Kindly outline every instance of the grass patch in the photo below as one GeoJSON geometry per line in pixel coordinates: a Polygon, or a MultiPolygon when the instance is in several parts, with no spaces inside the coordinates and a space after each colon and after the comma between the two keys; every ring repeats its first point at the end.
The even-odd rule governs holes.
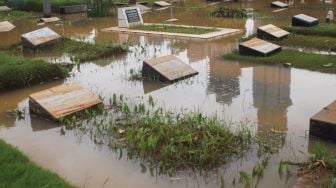
{"type": "MultiPolygon", "coordinates": [[[[41,0],[19,0],[21,1],[15,0],[8,0],[8,4],[12,7],[19,10],[34,11],[42,11],[43,5],[43,1],[41,0]]],[[[85,0],[51,0],[51,3],[53,11],[58,12],[59,12],[59,7],[62,6],[72,5],[85,4],[85,0]]]]}
{"type": "Polygon", "coordinates": [[[141,30],[150,31],[164,32],[171,33],[175,33],[192,34],[204,34],[217,31],[219,30],[214,28],[209,28],[191,27],[178,26],[166,25],[141,25],[133,27],[131,29],[141,30]]]}
{"type": "Polygon", "coordinates": [[[298,47],[312,48],[313,49],[328,51],[336,51],[336,38],[319,36],[311,36],[294,34],[290,34],[286,39],[279,41],[279,44],[287,46],[298,47]]]}
{"type": "Polygon", "coordinates": [[[127,50],[127,46],[111,43],[113,42],[108,42],[92,44],[84,42],[71,40],[69,39],[64,39],[56,45],[52,47],[51,48],[52,51],[56,53],[67,53],[73,56],[75,60],[76,61],[81,62],[90,60],[94,60],[102,58],[109,57],[115,55],[119,55],[125,53],[127,50]]]}
{"type": "Polygon", "coordinates": [[[292,33],[304,35],[314,35],[323,36],[336,37],[336,24],[334,24],[320,23],[319,25],[311,27],[299,27],[289,26],[285,26],[284,29],[292,33]]]}
{"type": "Polygon", "coordinates": [[[260,63],[267,64],[272,64],[291,63],[293,67],[299,68],[328,73],[336,73],[336,60],[335,56],[331,56],[315,54],[301,52],[293,50],[286,49],[281,52],[269,57],[263,57],[245,56],[241,55],[237,52],[232,53],[224,55],[224,58],[230,60],[236,60],[240,61],[260,63]],[[333,63],[333,65],[327,67],[323,65],[331,64],[329,63],[333,63]]]}
{"type": "Polygon", "coordinates": [[[232,157],[243,154],[249,147],[251,142],[251,132],[247,129],[243,123],[237,130],[233,131],[230,123],[223,122],[216,117],[209,117],[197,112],[183,112],[165,111],[159,107],[155,107],[155,102],[153,98],[149,97],[147,102],[143,103],[129,105],[122,95],[118,97],[114,94],[110,101],[111,110],[103,111],[103,114],[89,111],[85,112],[87,119],[78,122],[80,115],[66,118],[61,121],[66,123],[68,128],[77,128],[78,131],[91,134],[90,136],[96,144],[102,144],[107,145],[119,152],[120,158],[123,154],[123,150],[127,149],[128,158],[137,158],[141,160],[143,170],[147,164],[152,172],[172,174],[178,170],[186,169],[201,170],[210,170],[228,162],[232,157]],[[94,117],[92,117],[96,114],[102,114],[94,117]]]}
{"type": "Polygon", "coordinates": [[[4,6],[6,3],[4,0],[0,0],[0,6],[4,6]]]}
{"type": "Polygon", "coordinates": [[[56,77],[60,78],[64,78],[67,74],[66,70],[54,64],[49,64],[41,60],[35,60],[15,55],[10,55],[0,50],[0,91],[2,91],[24,87],[30,86],[44,82],[52,80],[56,77]]]}
{"type": "Polygon", "coordinates": [[[14,11],[4,12],[0,12],[0,21],[8,21],[19,20],[32,18],[36,18],[36,17],[32,12],[28,12],[24,11],[12,10],[14,11]]]}
{"type": "Polygon", "coordinates": [[[49,188],[54,187],[67,188],[73,187],[69,183],[62,179],[57,175],[36,165],[29,160],[24,154],[17,149],[9,145],[0,139],[0,187],[14,187],[21,188],[19,187],[32,188],[49,188]]]}
{"type": "Polygon", "coordinates": [[[244,9],[236,8],[222,7],[220,7],[211,12],[211,16],[216,17],[236,18],[244,18],[248,17],[248,11],[244,9]]]}

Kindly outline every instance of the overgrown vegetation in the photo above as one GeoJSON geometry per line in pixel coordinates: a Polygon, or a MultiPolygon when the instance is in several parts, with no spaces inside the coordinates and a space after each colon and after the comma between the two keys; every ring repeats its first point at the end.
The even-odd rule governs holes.
{"type": "Polygon", "coordinates": [[[336,24],[334,24],[320,23],[319,25],[312,27],[302,27],[288,26],[284,26],[283,28],[288,31],[292,33],[304,35],[314,35],[323,36],[336,37],[336,24]]]}
{"type": "Polygon", "coordinates": [[[39,167],[30,161],[23,153],[9,145],[0,139],[0,187],[5,187],[9,188],[12,187],[39,188],[50,188],[54,187],[65,188],[72,187],[70,184],[55,174],[39,167]]]}
{"type": "Polygon", "coordinates": [[[88,16],[97,17],[102,17],[107,16],[111,14],[110,10],[113,6],[113,4],[112,0],[86,0],[86,3],[88,7],[88,16]]]}
{"type": "Polygon", "coordinates": [[[68,128],[75,128],[79,131],[83,131],[90,134],[95,143],[108,145],[118,151],[121,158],[123,153],[123,149],[127,149],[128,158],[140,158],[144,167],[148,165],[151,171],[172,174],[178,169],[210,170],[224,164],[236,155],[240,155],[249,148],[251,137],[251,133],[243,124],[235,131],[231,130],[230,124],[220,120],[216,117],[208,117],[198,112],[185,112],[178,113],[171,111],[165,111],[159,107],[155,107],[155,102],[153,98],[149,97],[148,102],[131,105],[128,104],[122,95],[118,97],[115,94],[110,100],[111,111],[103,111],[103,114],[95,117],[95,115],[100,113],[87,111],[85,113],[89,120],[79,120],[80,115],[61,120],[66,123],[68,128]]]}
{"type": "Polygon", "coordinates": [[[6,4],[5,0],[0,0],[0,6],[4,6],[6,4]]]}
{"type": "Polygon", "coordinates": [[[315,36],[311,36],[294,34],[290,34],[286,39],[279,41],[279,44],[286,46],[299,47],[309,48],[314,49],[326,51],[330,52],[331,51],[336,51],[336,38],[331,37],[315,36]]]}
{"type": "Polygon", "coordinates": [[[211,12],[211,16],[216,17],[236,18],[244,18],[248,17],[248,11],[244,9],[238,8],[220,7],[211,12]]]}
{"type": "Polygon", "coordinates": [[[22,56],[13,55],[0,51],[0,91],[2,91],[24,87],[30,86],[55,79],[56,78],[63,78],[67,75],[67,71],[57,65],[53,64],[49,64],[41,60],[36,60],[22,57],[22,56]]]}
{"type": "Polygon", "coordinates": [[[317,142],[314,147],[313,151],[307,162],[281,161],[279,168],[279,170],[283,168],[287,168],[288,165],[294,165],[299,167],[298,172],[298,176],[306,182],[307,186],[312,185],[313,187],[330,188],[334,188],[336,185],[336,157],[331,155],[325,146],[318,142],[317,142]]]}
{"type": "Polygon", "coordinates": [[[230,60],[235,60],[240,61],[260,63],[267,64],[290,64],[294,67],[299,68],[328,73],[336,73],[336,60],[335,56],[327,55],[322,55],[309,53],[301,52],[294,50],[286,49],[281,52],[269,57],[263,57],[247,56],[241,55],[237,52],[232,53],[224,55],[224,58],[230,60]]]}
{"type": "Polygon", "coordinates": [[[28,12],[24,11],[12,10],[14,11],[4,12],[0,12],[0,21],[8,21],[19,20],[23,19],[36,18],[32,12],[28,12]]]}
{"type": "MultiPolygon", "coordinates": [[[[42,11],[43,5],[43,0],[8,0],[8,4],[15,9],[19,10],[32,11],[42,11]]],[[[59,12],[59,7],[62,6],[72,5],[85,4],[85,0],[51,0],[52,10],[55,12],[59,12]]]]}
{"type": "Polygon", "coordinates": [[[215,28],[210,28],[192,27],[177,26],[169,25],[140,25],[138,26],[132,27],[131,29],[141,30],[150,31],[165,32],[172,33],[176,33],[193,34],[204,34],[217,31],[219,30],[215,28]]]}

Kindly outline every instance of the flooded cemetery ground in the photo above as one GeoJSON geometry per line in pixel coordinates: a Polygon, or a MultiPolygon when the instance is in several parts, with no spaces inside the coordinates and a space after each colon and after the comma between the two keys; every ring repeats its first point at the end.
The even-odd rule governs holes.
{"type": "MultiPolygon", "coordinates": [[[[215,40],[193,40],[171,37],[102,32],[101,29],[117,25],[116,17],[94,18],[85,19],[81,15],[64,17],[64,22],[46,25],[61,35],[71,39],[92,43],[107,41],[128,45],[128,53],[91,61],[75,62],[71,54],[24,54],[28,57],[39,57],[51,63],[75,63],[69,75],[63,80],[59,80],[21,89],[0,93],[0,138],[22,150],[35,163],[53,171],[74,185],[80,187],[235,187],[243,187],[249,184],[256,184],[260,187],[293,187],[297,182],[297,167],[289,165],[289,172],[282,174],[278,164],[282,161],[292,161],[299,162],[306,161],[319,139],[309,137],[309,118],[336,99],[336,75],[276,65],[263,65],[254,63],[225,60],[222,56],[237,49],[240,37],[250,37],[259,26],[271,23],[275,25],[288,25],[293,14],[306,13],[324,21],[327,7],[335,7],[335,1],[330,5],[318,0],[302,1],[295,1],[291,8],[273,14],[274,8],[269,8],[269,1],[229,2],[224,4],[231,7],[252,8],[259,12],[261,16],[254,18],[209,18],[209,10],[221,5],[210,6],[203,2],[190,0],[176,3],[175,7],[143,14],[144,21],[148,23],[160,23],[172,18],[179,19],[173,24],[179,24],[241,29],[242,33],[215,40]],[[202,113],[209,116],[215,116],[229,123],[232,129],[236,131],[242,123],[256,136],[271,134],[269,142],[276,142],[267,158],[267,164],[263,170],[263,178],[250,180],[246,174],[250,174],[257,163],[261,163],[263,158],[258,149],[258,142],[252,143],[246,151],[214,169],[201,171],[189,169],[178,171],[172,174],[154,172],[144,161],[128,156],[125,148],[115,149],[100,139],[106,135],[94,132],[87,127],[97,126],[98,122],[85,125],[87,130],[75,129],[66,129],[64,125],[29,113],[28,97],[33,93],[66,83],[75,82],[102,99],[105,105],[109,105],[113,96],[121,97],[130,106],[143,103],[155,103],[155,106],[178,113],[190,111],[202,113]],[[198,71],[198,75],[173,83],[167,83],[149,79],[138,79],[135,75],[140,74],[144,60],[173,54],[198,71]],[[20,117],[12,116],[7,112],[16,108],[25,113],[20,117]],[[275,135],[280,135],[281,139],[277,140],[275,135]]],[[[12,32],[0,33],[0,47],[6,47],[19,43],[21,34],[43,27],[32,21],[20,20],[12,22],[16,27],[12,32]]],[[[335,143],[323,141],[331,152],[335,152],[335,143]]],[[[106,117],[97,115],[98,120],[103,121],[106,117]]]]}

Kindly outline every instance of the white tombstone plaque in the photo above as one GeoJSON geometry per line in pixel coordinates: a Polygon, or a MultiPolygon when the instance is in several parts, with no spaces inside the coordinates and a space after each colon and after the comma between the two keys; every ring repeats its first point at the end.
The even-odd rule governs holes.
{"type": "Polygon", "coordinates": [[[27,47],[34,48],[45,45],[52,44],[62,38],[61,37],[61,36],[49,28],[47,27],[45,27],[40,29],[21,35],[21,39],[23,46],[27,47]]]}
{"type": "Polygon", "coordinates": [[[118,8],[118,26],[122,28],[128,28],[134,26],[141,25],[143,24],[143,20],[139,8],[135,6],[131,7],[118,8]]]}

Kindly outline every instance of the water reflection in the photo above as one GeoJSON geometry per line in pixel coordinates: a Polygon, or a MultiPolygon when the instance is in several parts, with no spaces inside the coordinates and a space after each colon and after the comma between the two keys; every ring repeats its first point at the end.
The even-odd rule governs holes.
{"type": "Polygon", "coordinates": [[[292,103],[290,96],[291,73],[291,69],[286,67],[278,66],[258,66],[253,68],[253,103],[254,107],[258,109],[257,116],[259,128],[280,130],[281,131],[287,131],[287,109],[292,103]]]}

